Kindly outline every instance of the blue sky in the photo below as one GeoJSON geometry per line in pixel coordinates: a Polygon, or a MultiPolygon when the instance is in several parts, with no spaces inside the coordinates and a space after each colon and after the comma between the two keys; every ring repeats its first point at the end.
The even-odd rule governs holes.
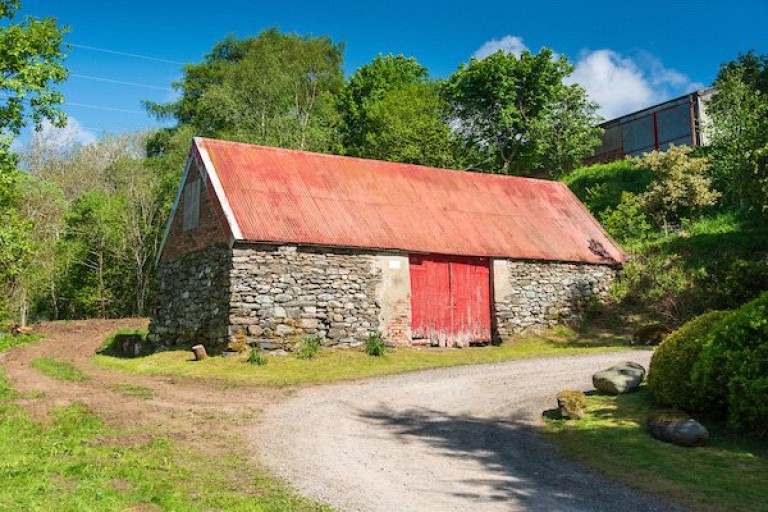
{"type": "Polygon", "coordinates": [[[66,98],[65,109],[71,118],[69,133],[85,143],[105,132],[123,132],[161,125],[143,112],[140,100],[167,101],[175,97],[169,83],[181,76],[182,63],[195,63],[228,33],[245,38],[271,26],[300,33],[325,34],[346,44],[345,69],[348,74],[380,53],[400,53],[417,58],[436,77],[449,76],[461,62],[500,48],[515,52],[525,48],[535,51],[545,46],[568,56],[577,67],[573,79],[583,84],[602,108],[603,116],[610,118],[711,83],[721,62],[735,58],[738,52],[754,48],[760,53],[768,53],[768,0],[690,2],[552,1],[368,1],[294,1],[272,2],[220,0],[213,2],[185,1],[23,0],[23,14],[54,17],[71,29],[65,38],[72,46],[66,63],[73,75],[62,88],[66,98]],[[85,48],[89,47],[163,59],[152,60],[85,48]]]}

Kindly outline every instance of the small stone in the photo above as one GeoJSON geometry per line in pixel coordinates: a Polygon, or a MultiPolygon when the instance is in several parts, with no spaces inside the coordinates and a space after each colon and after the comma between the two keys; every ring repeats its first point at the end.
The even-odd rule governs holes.
{"type": "Polygon", "coordinates": [[[585,394],[581,391],[565,390],[557,394],[557,402],[560,413],[563,418],[570,419],[579,419],[583,417],[585,407],[587,403],[585,394]]]}
{"type": "Polygon", "coordinates": [[[283,324],[278,324],[276,327],[275,332],[277,336],[282,337],[288,336],[294,333],[294,328],[290,326],[283,324]]]}

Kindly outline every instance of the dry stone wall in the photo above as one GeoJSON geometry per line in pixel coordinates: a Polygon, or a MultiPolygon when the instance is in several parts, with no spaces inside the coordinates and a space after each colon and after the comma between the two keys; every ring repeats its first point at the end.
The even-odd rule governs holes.
{"type": "Polygon", "coordinates": [[[494,265],[496,294],[495,301],[495,311],[498,334],[502,337],[529,328],[542,328],[579,319],[584,313],[592,296],[598,298],[607,293],[612,282],[617,276],[617,270],[609,266],[566,263],[497,260],[494,265]]]}
{"type": "Polygon", "coordinates": [[[358,345],[370,332],[378,329],[379,307],[376,301],[376,288],[381,280],[381,271],[376,267],[373,255],[346,250],[321,249],[291,246],[270,246],[241,244],[234,247],[230,277],[231,283],[231,300],[229,312],[229,336],[241,330],[251,343],[260,343],[264,349],[280,348],[306,335],[318,335],[326,345],[358,345]]]}
{"type": "Polygon", "coordinates": [[[229,308],[230,288],[229,275],[231,250],[225,242],[188,254],[174,260],[162,260],[158,267],[156,277],[157,281],[154,314],[150,325],[148,339],[154,343],[164,345],[171,345],[181,343],[203,343],[209,346],[226,343],[228,338],[227,316],[229,308]]]}

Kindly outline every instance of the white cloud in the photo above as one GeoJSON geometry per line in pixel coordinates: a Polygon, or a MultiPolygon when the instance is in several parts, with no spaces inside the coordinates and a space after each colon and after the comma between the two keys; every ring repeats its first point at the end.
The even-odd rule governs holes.
{"type": "Polygon", "coordinates": [[[688,76],[676,70],[665,67],[659,59],[646,52],[640,54],[634,59],[622,55],[610,49],[602,49],[590,52],[583,52],[580,58],[575,64],[575,72],[568,78],[568,83],[579,83],[586,89],[591,99],[600,105],[599,113],[607,120],[656,104],[674,96],[683,94],[702,87],[700,83],[692,82],[688,76]]]}
{"type": "Polygon", "coordinates": [[[54,126],[47,120],[43,120],[40,128],[35,135],[35,138],[41,142],[47,147],[63,150],[77,146],[90,144],[97,140],[97,136],[93,133],[85,128],[75,118],[69,115],[66,126],[59,128],[54,126]]]}
{"type": "Polygon", "coordinates": [[[501,50],[507,53],[511,53],[519,57],[522,52],[529,49],[524,43],[522,38],[517,36],[508,35],[499,39],[493,39],[484,43],[478,50],[474,52],[473,57],[479,59],[483,59],[501,50]]]}
{"type": "MultiPolygon", "coordinates": [[[[658,58],[647,52],[639,52],[635,58],[630,58],[610,49],[601,49],[593,51],[584,50],[575,64],[575,71],[566,81],[570,83],[579,83],[586,89],[590,98],[599,104],[599,114],[608,120],[650,106],[674,96],[683,94],[703,87],[701,83],[691,81],[688,76],[674,69],[666,67],[658,58]]],[[[494,39],[484,43],[472,56],[481,59],[499,50],[519,55],[526,48],[521,37],[509,35],[499,39],[494,39]]]]}

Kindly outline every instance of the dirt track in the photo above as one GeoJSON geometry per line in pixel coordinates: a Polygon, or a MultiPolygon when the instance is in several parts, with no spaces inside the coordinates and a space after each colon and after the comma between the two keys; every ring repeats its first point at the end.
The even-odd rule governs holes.
{"type": "Polygon", "coordinates": [[[518,361],[491,365],[435,370],[350,384],[302,390],[294,399],[276,404],[265,413],[253,435],[256,450],[270,467],[294,484],[302,493],[346,511],[507,511],[514,510],[563,511],[678,510],[669,504],[616,483],[560,456],[554,447],[540,438],[535,428],[544,410],[554,406],[554,395],[563,388],[589,389],[592,372],[629,358],[647,366],[650,352],[630,353],[518,361]]]}
{"type": "Polygon", "coordinates": [[[35,398],[21,401],[34,418],[45,422],[51,409],[75,402],[82,402],[112,425],[118,426],[127,443],[134,437],[161,436],[188,443],[199,449],[213,451],[231,449],[233,440],[241,440],[243,429],[252,422],[268,403],[284,395],[281,391],[262,388],[251,390],[242,386],[231,388],[201,381],[136,375],[113,372],[94,366],[90,359],[108,334],[122,327],[143,327],[148,322],[144,319],[124,319],[120,320],[94,320],[43,324],[35,330],[45,336],[45,340],[17,348],[0,355],[0,364],[18,392],[34,393],[35,398]],[[72,363],[88,376],[88,380],[80,382],[61,381],[44,376],[29,365],[30,361],[40,357],[51,357],[72,363]],[[152,399],[143,399],[124,394],[109,387],[117,384],[130,384],[152,389],[152,399]]]}

